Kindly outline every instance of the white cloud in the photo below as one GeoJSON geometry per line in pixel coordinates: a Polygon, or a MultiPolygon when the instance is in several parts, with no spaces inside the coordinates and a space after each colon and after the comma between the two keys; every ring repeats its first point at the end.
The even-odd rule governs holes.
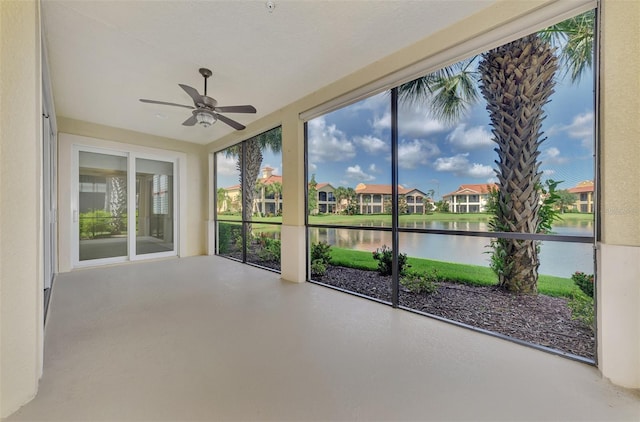
{"type": "Polygon", "coordinates": [[[384,114],[375,116],[371,125],[372,125],[373,129],[380,131],[380,130],[387,129],[391,127],[391,117],[390,112],[385,112],[384,114]]]}
{"type": "Polygon", "coordinates": [[[419,105],[407,106],[401,106],[399,111],[398,124],[399,133],[404,136],[413,137],[425,137],[428,135],[446,130],[448,127],[440,121],[432,117],[427,108],[419,105]]]}
{"type": "Polygon", "coordinates": [[[557,165],[567,162],[567,158],[561,156],[561,153],[559,149],[555,147],[551,147],[542,151],[540,156],[540,160],[546,164],[557,165]]]}
{"type": "Polygon", "coordinates": [[[375,180],[375,176],[366,173],[361,169],[359,165],[356,165],[348,167],[346,171],[346,177],[351,180],[354,180],[360,182],[366,182],[375,180]]]}
{"type": "Polygon", "coordinates": [[[317,165],[311,162],[309,162],[308,165],[308,170],[311,172],[315,172],[317,169],[317,165]]]}
{"type": "Polygon", "coordinates": [[[439,155],[440,151],[436,144],[429,141],[419,139],[415,139],[411,141],[401,141],[398,147],[398,159],[400,168],[407,169],[414,169],[421,165],[427,165],[433,157],[439,155]]]}
{"type": "Polygon", "coordinates": [[[575,139],[579,139],[582,146],[586,148],[590,151],[593,151],[594,136],[593,127],[593,123],[594,115],[592,111],[574,116],[571,124],[566,127],[566,129],[570,137],[575,139]]]}
{"type": "Polygon", "coordinates": [[[567,125],[556,125],[552,127],[547,131],[549,136],[552,136],[558,133],[566,133],[569,138],[576,139],[580,141],[581,146],[588,150],[592,154],[594,150],[594,137],[593,124],[594,116],[593,112],[586,112],[574,116],[571,123],[567,125]]]}
{"type": "Polygon", "coordinates": [[[330,161],[338,161],[347,160],[356,156],[356,149],[354,145],[341,130],[337,129],[335,125],[327,125],[324,117],[319,117],[308,122],[309,150],[309,161],[316,163],[330,161]]]}
{"type": "Polygon", "coordinates": [[[228,176],[234,175],[238,175],[239,173],[237,169],[237,158],[232,156],[227,156],[223,153],[218,153],[220,154],[216,154],[216,165],[218,174],[228,176]]]}
{"type": "Polygon", "coordinates": [[[379,171],[376,166],[375,163],[371,163],[373,164],[370,164],[369,168],[369,172],[374,173],[378,173],[379,171]]]}
{"type": "Polygon", "coordinates": [[[464,154],[459,154],[449,157],[441,157],[435,160],[434,167],[437,171],[453,173],[457,176],[463,176],[481,179],[490,178],[495,174],[491,166],[484,165],[477,163],[471,163],[468,159],[468,153],[462,153],[464,154]]]}
{"type": "Polygon", "coordinates": [[[374,136],[367,135],[354,138],[354,143],[362,148],[370,154],[376,154],[382,152],[390,152],[390,145],[386,143],[380,139],[374,136]]]}
{"type": "Polygon", "coordinates": [[[453,131],[447,135],[447,140],[456,147],[462,150],[468,150],[490,146],[492,143],[491,137],[492,137],[491,133],[483,126],[475,126],[467,129],[465,123],[461,123],[455,127],[453,131]]]}

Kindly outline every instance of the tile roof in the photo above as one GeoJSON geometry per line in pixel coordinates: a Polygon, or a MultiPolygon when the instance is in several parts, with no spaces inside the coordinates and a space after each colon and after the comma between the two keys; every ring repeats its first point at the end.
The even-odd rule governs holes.
{"type": "Polygon", "coordinates": [[[568,189],[568,192],[573,193],[581,193],[594,192],[594,183],[591,181],[584,181],[579,183],[574,187],[568,189]]]}
{"type": "Polygon", "coordinates": [[[594,192],[594,187],[593,185],[591,186],[580,186],[568,189],[568,192],[573,193],[581,193],[594,192]]]}
{"type": "MultiPolygon", "coordinates": [[[[372,184],[368,185],[361,183],[356,186],[355,191],[358,194],[364,193],[373,194],[384,194],[391,195],[392,185],[376,184],[372,184]]],[[[424,193],[415,188],[405,188],[398,184],[398,194],[405,194],[410,192],[415,191],[419,192],[425,195],[424,193]]]]}
{"type": "Polygon", "coordinates": [[[487,194],[492,189],[497,189],[498,185],[494,183],[490,183],[488,184],[465,184],[461,185],[456,191],[443,195],[443,198],[452,196],[460,194],[487,194]]]}

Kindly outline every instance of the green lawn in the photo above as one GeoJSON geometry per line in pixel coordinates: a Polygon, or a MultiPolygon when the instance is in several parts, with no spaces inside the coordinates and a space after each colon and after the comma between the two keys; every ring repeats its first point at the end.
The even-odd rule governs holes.
{"type": "MultiPolygon", "coordinates": [[[[497,277],[490,268],[486,267],[409,257],[407,263],[411,266],[410,270],[424,273],[436,270],[439,277],[446,281],[481,286],[493,285],[497,284],[497,277]]],[[[377,263],[369,252],[331,247],[332,264],[340,266],[376,271],[377,263]]],[[[570,278],[566,278],[544,275],[540,275],[538,283],[539,293],[557,297],[570,297],[576,286],[570,278]]]]}

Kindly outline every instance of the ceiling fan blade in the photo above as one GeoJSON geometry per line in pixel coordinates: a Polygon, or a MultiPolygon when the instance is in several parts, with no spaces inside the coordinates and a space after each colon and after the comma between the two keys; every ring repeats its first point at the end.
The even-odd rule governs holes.
{"type": "Polygon", "coordinates": [[[179,84],[179,85],[193,100],[196,107],[199,103],[203,103],[202,99],[200,98],[202,97],[198,92],[197,90],[189,86],[183,84],[179,84]]]}
{"type": "Polygon", "coordinates": [[[216,114],[217,119],[223,122],[237,130],[241,130],[245,129],[245,126],[227,117],[220,114],[216,114]]]}
{"type": "Polygon", "coordinates": [[[194,109],[194,107],[180,104],[167,102],[153,100],[143,99],[138,100],[144,103],[147,103],[156,104],[174,106],[186,108],[190,109],[194,109]]]}
{"type": "Polygon", "coordinates": [[[230,113],[256,113],[256,108],[251,105],[238,105],[236,106],[231,106],[215,107],[215,111],[217,112],[230,113]]]}
{"type": "Polygon", "coordinates": [[[194,126],[197,122],[197,120],[195,114],[194,114],[182,123],[182,125],[187,126],[194,126]]]}

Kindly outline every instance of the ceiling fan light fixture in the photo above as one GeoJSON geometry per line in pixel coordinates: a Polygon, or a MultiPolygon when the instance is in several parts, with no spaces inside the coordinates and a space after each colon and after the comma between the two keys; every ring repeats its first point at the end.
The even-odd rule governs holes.
{"type": "Polygon", "coordinates": [[[204,127],[208,127],[214,123],[215,123],[217,119],[216,118],[212,113],[208,113],[203,111],[199,111],[201,112],[196,113],[196,117],[197,123],[203,126],[204,127]]]}

